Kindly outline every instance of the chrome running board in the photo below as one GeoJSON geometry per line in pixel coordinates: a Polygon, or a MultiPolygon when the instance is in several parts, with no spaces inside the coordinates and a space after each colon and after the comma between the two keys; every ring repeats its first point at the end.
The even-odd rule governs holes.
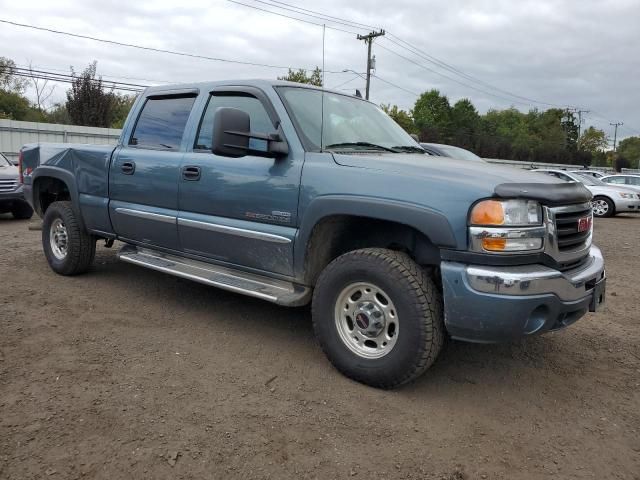
{"type": "Polygon", "coordinates": [[[208,285],[266,300],[280,305],[291,306],[300,306],[309,302],[311,295],[311,289],[304,286],[226,267],[219,266],[196,260],[185,258],[148,249],[140,248],[130,245],[125,245],[119,251],[117,255],[120,260],[208,285]]]}

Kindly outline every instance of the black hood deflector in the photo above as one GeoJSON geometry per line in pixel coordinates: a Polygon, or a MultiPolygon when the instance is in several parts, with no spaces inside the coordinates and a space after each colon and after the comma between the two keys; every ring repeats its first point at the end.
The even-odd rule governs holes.
{"type": "Polygon", "coordinates": [[[543,205],[553,206],[575,204],[588,202],[593,198],[591,193],[582,183],[505,183],[497,185],[494,191],[496,196],[502,198],[525,198],[539,201],[543,205]]]}

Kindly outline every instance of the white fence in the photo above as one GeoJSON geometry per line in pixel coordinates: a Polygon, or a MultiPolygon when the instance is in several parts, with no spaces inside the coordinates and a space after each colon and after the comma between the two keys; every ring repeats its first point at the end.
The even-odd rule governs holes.
{"type": "Polygon", "coordinates": [[[122,130],[115,129],[81,126],[17,121],[0,119],[0,151],[12,161],[17,161],[19,150],[24,144],[42,142],[63,143],[116,144],[122,130]]]}

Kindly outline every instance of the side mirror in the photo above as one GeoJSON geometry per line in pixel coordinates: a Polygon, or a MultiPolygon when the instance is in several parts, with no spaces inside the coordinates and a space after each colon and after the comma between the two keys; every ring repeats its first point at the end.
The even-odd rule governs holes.
{"type": "Polygon", "coordinates": [[[274,133],[268,134],[251,132],[250,125],[250,117],[245,111],[229,107],[219,107],[214,114],[213,123],[213,131],[212,152],[217,155],[231,157],[241,157],[249,154],[274,158],[288,155],[288,145],[282,138],[281,133],[274,133]]]}

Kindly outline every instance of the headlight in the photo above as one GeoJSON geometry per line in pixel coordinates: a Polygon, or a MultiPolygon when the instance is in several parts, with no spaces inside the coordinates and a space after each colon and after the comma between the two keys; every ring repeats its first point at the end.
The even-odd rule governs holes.
{"type": "Polygon", "coordinates": [[[630,193],[620,192],[618,192],[620,196],[621,197],[625,199],[632,199],[634,198],[634,194],[630,193]]]}
{"type": "Polygon", "coordinates": [[[470,216],[470,225],[494,226],[503,225],[509,226],[514,225],[520,226],[537,225],[542,225],[541,206],[536,201],[520,200],[515,199],[513,200],[485,200],[478,203],[473,207],[470,216]]]}
{"type": "Polygon", "coordinates": [[[492,200],[479,201],[471,210],[469,220],[470,247],[472,251],[487,253],[524,253],[542,250],[546,229],[543,225],[542,210],[538,202],[518,199],[508,200],[492,200]]]}

